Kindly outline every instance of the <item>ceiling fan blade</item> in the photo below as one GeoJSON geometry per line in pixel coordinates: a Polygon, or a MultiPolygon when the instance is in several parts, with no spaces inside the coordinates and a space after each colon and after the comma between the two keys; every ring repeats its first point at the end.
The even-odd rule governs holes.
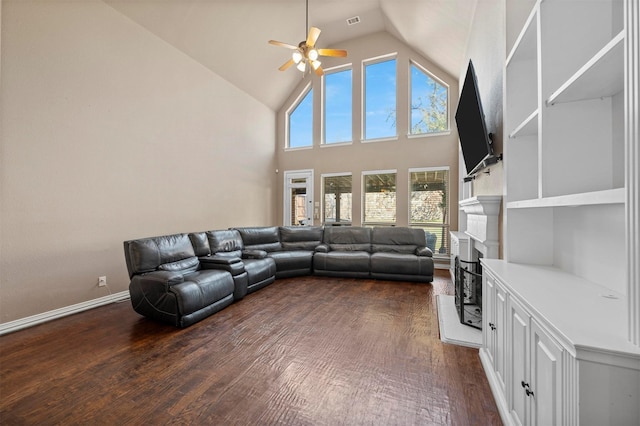
{"type": "Polygon", "coordinates": [[[284,71],[290,67],[290,66],[294,64],[294,60],[293,59],[289,59],[288,61],[281,66],[279,68],[280,71],[284,71]]]}
{"type": "Polygon", "coordinates": [[[293,45],[281,42],[274,40],[269,40],[268,43],[274,45],[284,47],[290,49],[298,49],[298,47],[293,45]]]}
{"type": "Polygon", "coordinates": [[[312,68],[317,76],[321,76],[324,75],[324,72],[321,67],[321,63],[322,62],[313,60],[311,61],[310,61],[312,68]]]}
{"type": "Polygon", "coordinates": [[[320,77],[324,75],[324,72],[321,66],[319,66],[314,70],[316,75],[320,77]]]}
{"type": "Polygon", "coordinates": [[[321,31],[318,27],[312,27],[309,29],[309,33],[306,41],[306,45],[310,47],[314,46],[319,36],[321,31]]]}
{"type": "Polygon", "coordinates": [[[317,49],[320,56],[337,57],[346,57],[347,55],[347,51],[342,49],[317,49]]]}

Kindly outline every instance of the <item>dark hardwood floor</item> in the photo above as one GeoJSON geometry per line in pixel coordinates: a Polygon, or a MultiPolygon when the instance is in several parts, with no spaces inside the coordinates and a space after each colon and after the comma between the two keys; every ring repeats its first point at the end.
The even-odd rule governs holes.
{"type": "Polygon", "coordinates": [[[310,425],[487,425],[502,424],[476,350],[440,342],[434,295],[452,293],[448,271],[439,271],[432,285],[313,277],[282,279],[207,319],[183,330],[142,319],[127,302],[109,305],[0,337],[0,425],[34,424],[79,424],[310,425]]]}

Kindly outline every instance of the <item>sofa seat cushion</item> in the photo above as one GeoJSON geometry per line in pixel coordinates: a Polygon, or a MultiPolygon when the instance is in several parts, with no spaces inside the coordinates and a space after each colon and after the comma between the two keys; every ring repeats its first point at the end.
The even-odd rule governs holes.
{"type": "Polygon", "coordinates": [[[279,273],[284,271],[304,269],[311,270],[313,263],[313,251],[307,250],[297,250],[293,251],[283,251],[270,253],[269,256],[274,259],[276,266],[276,271],[279,273]]]}
{"type": "Polygon", "coordinates": [[[372,274],[377,273],[382,273],[402,275],[416,275],[433,276],[433,261],[431,257],[424,257],[411,254],[404,254],[388,252],[380,252],[371,254],[371,270],[372,274]]]}
{"type": "Polygon", "coordinates": [[[195,312],[228,296],[233,294],[234,290],[234,282],[230,273],[225,271],[215,270],[201,270],[184,276],[185,281],[181,283],[170,286],[169,292],[175,294],[178,305],[178,310],[181,315],[186,315],[195,312]]]}
{"type": "Polygon", "coordinates": [[[256,283],[272,280],[275,278],[276,270],[276,265],[274,259],[268,257],[261,259],[243,259],[245,269],[248,274],[248,285],[251,286],[256,283]]]}
{"type": "Polygon", "coordinates": [[[370,270],[370,253],[366,251],[331,251],[327,253],[317,252],[314,255],[313,262],[314,270],[318,271],[355,272],[364,272],[368,273],[370,270]]]}

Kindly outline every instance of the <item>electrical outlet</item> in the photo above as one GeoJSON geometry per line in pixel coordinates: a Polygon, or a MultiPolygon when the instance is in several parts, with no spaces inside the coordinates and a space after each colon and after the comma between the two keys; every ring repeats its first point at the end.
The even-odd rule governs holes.
{"type": "Polygon", "coordinates": [[[102,276],[98,277],[98,285],[99,287],[103,287],[107,285],[107,277],[105,276],[102,276]]]}

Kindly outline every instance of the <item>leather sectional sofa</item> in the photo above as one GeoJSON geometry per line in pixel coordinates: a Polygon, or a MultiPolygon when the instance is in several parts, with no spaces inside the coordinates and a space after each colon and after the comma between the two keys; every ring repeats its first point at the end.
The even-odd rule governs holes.
{"type": "Polygon", "coordinates": [[[432,250],[428,247],[424,230],[402,227],[324,227],[273,226],[269,227],[248,227],[155,237],[124,241],[125,260],[131,281],[129,288],[133,310],[144,316],[179,327],[185,327],[205,318],[280,278],[300,276],[313,274],[322,276],[368,278],[420,282],[432,282],[434,269],[432,250]]]}

